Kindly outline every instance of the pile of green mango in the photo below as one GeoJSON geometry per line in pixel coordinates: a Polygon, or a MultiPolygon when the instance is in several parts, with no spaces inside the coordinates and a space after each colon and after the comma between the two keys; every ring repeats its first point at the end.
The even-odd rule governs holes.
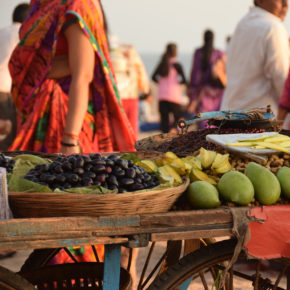
{"type": "Polygon", "coordinates": [[[205,209],[216,208],[223,202],[220,201],[231,202],[237,205],[245,206],[249,204],[254,200],[258,201],[261,205],[273,205],[280,199],[281,193],[284,198],[290,200],[290,167],[281,167],[275,176],[269,169],[254,162],[250,162],[247,166],[244,173],[236,171],[229,171],[222,176],[216,186],[206,181],[196,181],[191,183],[187,190],[187,196],[190,203],[194,208],[201,208],[205,209]]]}

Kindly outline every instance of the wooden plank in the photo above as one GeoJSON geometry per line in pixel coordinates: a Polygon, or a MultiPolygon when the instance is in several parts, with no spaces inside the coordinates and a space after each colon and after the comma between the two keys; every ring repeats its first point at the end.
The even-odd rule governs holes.
{"type": "Polygon", "coordinates": [[[120,278],[120,274],[121,252],[121,246],[117,245],[106,245],[105,248],[105,260],[104,267],[103,286],[103,290],[112,290],[119,289],[120,278]]]}
{"type": "Polygon", "coordinates": [[[211,224],[232,222],[232,216],[230,210],[227,208],[218,208],[220,209],[204,210],[180,211],[167,213],[146,215],[140,215],[140,226],[143,227],[163,226],[174,227],[180,226],[199,225],[211,224]]]}
{"type": "Polygon", "coordinates": [[[10,237],[25,235],[33,235],[50,234],[54,234],[58,232],[72,232],[74,231],[79,232],[83,231],[86,232],[99,230],[100,231],[105,228],[108,229],[116,229],[126,227],[135,227],[140,225],[140,218],[136,215],[131,216],[115,216],[93,217],[84,217],[42,218],[20,219],[4,220],[0,221],[0,237],[7,236],[12,236],[10,237]]]}
{"type": "Polygon", "coordinates": [[[78,246],[106,244],[122,244],[128,242],[128,238],[124,238],[100,237],[95,238],[91,237],[91,238],[66,239],[57,239],[35,240],[29,240],[29,239],[21,241],[9,241],[7,242],[0,240],[0,250],[13,250],[11,249],[18,250],[36,249],[47,248],[54,248],[74,246],[78,246]]]}
{"type": "Polygon", "coordinates": [[[202,230],[198,231],[180,232],[157,233],[155,233],[151,234],[151,241],[155,241],[155,242],[159,241],[176,240],[180,240],[180,238],[185,239],[191,239],[206,238],[219,237],[228,236],[232,236],[233,233],[232,233],[231,229],[217,229],[213,230],[202,230]]]}

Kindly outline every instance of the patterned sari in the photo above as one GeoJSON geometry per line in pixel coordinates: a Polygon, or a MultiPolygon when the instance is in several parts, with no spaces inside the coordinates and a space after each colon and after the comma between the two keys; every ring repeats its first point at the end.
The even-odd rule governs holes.
{"type": "Polygon", "coordinates": [[[196,100],[200,100],[195,113],[201,112],[218,111],[220,107],[222,99],[223,93],[223,89],[215,84],[212,78],[211,72],[214,64],[217,60],[222,59],[224,55],[221,51],[217,50],[213,50],[210,59],[208,67],[206,71],[202,71],[201,66],[203,55],[202,49],[197,49],[194,54],[191,74],[190,83],[190,90],[189,92],[191,101],[196,100]]]}
{"type": "Polygon", "coordinates": [[[128,151],[134,150],[135,137],[131,127],[120,104],[120,100],[112,70],[106,36],[104,28],[101,8],[94,4],[92,0],[31,0],[31,9],[29,17],[23,24],[20,31],[20,42],[14,51],[10,60],[9,67],[13,80],[12,95],[18,114],[18,131],[17,136],[9,150],[28,150],[52,153],[59,152],[61,146],[60,144],[63,133],[68,105],[68,92],[70,81],[70,77],[57,80],[47,79],[46,77],[51,67],[52,60],[56,53],[57,41],[69,16],[73,16],[79,24],[83,31],[90,41],[95,51],[95,59],[94,80],[91,86],[91,91],[88,108],[79,137],[82,153],[97,152],[128,151]]]}

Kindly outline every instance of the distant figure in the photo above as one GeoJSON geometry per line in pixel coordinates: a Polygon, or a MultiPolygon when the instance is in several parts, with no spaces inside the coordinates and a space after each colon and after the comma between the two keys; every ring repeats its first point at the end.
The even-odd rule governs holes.
{"type": "Polygon", "coordinates": [[[170,129],[170,121],[169,117],[172,112],[174,118],[174,122],[173,126],[175,127],[178,121],[181,116],[182,89],[181,84],[186,84],[185,76],[181,64],[176,61],[177,53],[177,45],[173,43],[169,43],[166,48],[166,50],[162,57],[160,62],[154,72],[152,76],[152,80],[158,84],[158,90],[159,110],[161,117],[161,131],[164,133],[168,133],[170,129]]]}
{"type": "Polygon", "coordinates": [[[284,128],[290,130],[290,123],[289,119],[290,115],[290,70],[288,76],[288,77],[285,83],[283,93],[281,99],[280,97],[279,106],[278,115],[277,119],[280,120],[285,121],[284,124],[284,128]]]}
{"type": "MultiPolygon", "coordinates": [[[[202,47],[196,50],[194,54],[189,87],[190,104],[189,105],[188,111],[192,113],[215,111],[220,109],[224,88],[226,84],[226,76],[225,67],[226,57],[223,52],[214,48],[214,33],[210,30],[206,30],[204,34],[204,43],[202,47]]],[[[206,123],[202,123],[202,128],[206,123]]]]}
{"type": "Polygon", "coordinates": [[[0,130],[2,133],[0,131],[0,151],[6,151],[12,142],[16,134],[16,117],[15,108],[11,96],[11,79],[10,74],[8,68],[8,63],[11,55],[14,49],[17,45],[19,41],[19,29],[22,23],[28,15],[29,11],[29,3],[23,3],[16,6],[13,12],[12,19],[13,24],[7,27],[0,29],[0,130]]]}
{"type": "Polygon", "coordinates": [[[288,6],[288,1],[282,0],[254,0],[254,6],[239,23],[231,39],[228,51],[227,60],[227,68],[228,80],[221,108],[222,110],[245,109],[270,105],[274,113],[277,114],[279,98],[282,94],[284,82],[286,80],[289,68],[289,51],[288,34],[282,22],[287,14],[288,6]]]}
{"type": "Polygon", "coordinates": [[[139,95],[142,94],[148,95],[150,90],[148,76],[144,65],[138,53],[133,45],[118,44],[118,46],[115,42],[115,47],[111,45],[111,56],[112,62],[114,69],[118,88],[123,107],[126,114],[135,134],[136,138],[138,137],[138,131],[139,99],[139,95]]]}

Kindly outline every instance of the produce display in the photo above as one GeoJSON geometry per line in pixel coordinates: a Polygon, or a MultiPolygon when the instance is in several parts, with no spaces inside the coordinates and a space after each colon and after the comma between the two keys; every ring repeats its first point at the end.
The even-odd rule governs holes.
{"type": "MultiPolygon", "coordinates": [[[[258,150],[262,148],[278,149],[278,153],[260,157],[257,163],[250,157],[236,153],[229,153],[222,148],[206,144],[205,135],[217,129],[208,129],[197,132],[192,132],[172,142],[184,142],[189,136],[196,138],[194,148],[199,148],[190,154],[182,154],[169,151],[158,154],[156,158],[148,159],[139,159],[135,153],[113,154],[106,156],[99,153],[87,155],[81,155],[59,156],[52,161],[31,155],[19,155],[11,159],[7,158],[2,154],[0,160],[10,174],[9,181],[9,190],[16,191],[24,186],[24,191],[29,191],[32,183],[44,188],[37,188],[38,192],[71,192],[82,193],[82,188],[98,189],[97,191],[90,191],[86,193],[101,193],[112,192],[116,193],[131,192],[142,190],[149,190],[160,186],[173,187],[183,184],[185,175],[189,178],[191,183],[182,198],[187,200],[180,209],[200,208],[205,209],[217,207],[221,205],[234,206],[252,206],[282,204],[289,204],[290,196],[290,155],[286,146],[289,146],[290,137],[281,134],[267,135],[254,139],[238,140],[235,145],[240,146],[253,146],[258,150]],[[20,182],[24,180],[29,183],[24,185],[20,182]],[[200,146],[200,139],[205,147],[200,146]],[[98,192],[99,188],[107,190],[98,192]]],[[[221,129],[221,133],[241,131],[241,129],[228,129],[221,129]]],[[[176,144],[176,151],[181,150],[176,144]]],[[[251,133],[256,130],[250,129],[251,133]]]]}
{"type": "Polygon", "coordinates": [[[153,145],[148,147],[148,150],[151,150],[165,153],[169,151],[174,153],[180,157],[184,157],[190,155],[191,155],[202,147],[209,150],[216,150],[220,148],[216,145],[206,141],[206,136],[209,134],[225,134],[248,133],[262,133],[266,131],[265,129],[259,129],[253,128],[249,129],[229,128],[210,128],[202,130],[196,131],[192,131],[174,138],[172,140],[163,143],[159,145],[151,144],[153,145]]]}
{"type": "Polygon", "coordinates": [[[136,166],[132,160],[121,159],[118,155],[114,154],[110,155],[107,157],[98,153],[87,156],[77,155],[72,155],[65,157],[58,157],[56,160],[49,164],[38,164],[27,173],[24,178],[37,183],[47,186],[53,190],[58,189],[62,190],[76,187],[99,186],[112,190],[116,190],[120,193],[140,190],[152,188],[158,186],[160,183],[156,175],[151,173],[147,173],[145,169],[137,165],[136,166]]]}
{"type": "Polygon", "coordinates": [[[264,161],[264,165],[261,165],[249,159],[242,158],[236,155],[208,150],[201,148],[192,154],[185,157],[178,157],[174,152],[167,152],[161,155],[156,161],[150,160],[142,160],[137,163],[152,172],[156,172],[161,180],[166,180],[175,185],[182,182],[182,176],[187,175],[190,179],[191,183],[187,190],[187,203],[189,202],[193,208],[211,208],[216,207],[222,204],[232,206],[248,206],[280,204],[285,204],[289,203],[290,183],[290,167],[283,165],[289,162],[290,155],[284,155],[280,156],[276,154],[267,157],[264,161]]]}

